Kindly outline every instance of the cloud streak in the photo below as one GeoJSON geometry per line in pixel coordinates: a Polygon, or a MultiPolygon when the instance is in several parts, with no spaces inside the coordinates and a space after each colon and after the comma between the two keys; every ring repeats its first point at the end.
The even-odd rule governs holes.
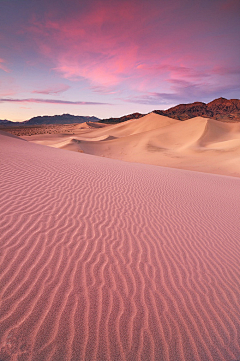
{"type": "Polygon", "coordinates": [[[172,92],[167,93],[153,92],[142,93],[136,96],[129,97],[125,99],[125,103],[126,102],[149,105],[164,105],[171,104],[186,103],[193,102],[200,99],[203,101],[213,100],[215,98],[221,97],[224,92],[229,92],[231,99],[231,94],[234,94],[234,92],[240,92],[240,84],[235,87],[231,88],[227,85],[212,87],[209,85],[207,91],[206,88],[198,84],[192,83],[182,80],[173,80],[172,92]]]}
{"type": "Polygon", "coordinates": [[[46,95],[52,94],[56,94],[64,92],[71,88],[70,87],[70,86],[63,84],[58,84],[53,87],[50,87],[45,89],[33,90],[32,93],[43,94],[48,94],[46,95]]]}
{"type": "MultiPolygon", "coordinates": [[[[117,1],[113,2],[106,0],[102,2],[91,0],[84,10],[74,14],[69,10],[64,18],[60,16],[55,16],[50,12],[43,18],[33,17],[27,29],[31,34],[40,53],[55,64],[53,68],[61,77],[75,81],[87,80],[91,89],[98,89],[102,93],[102,88],[120,87],[122,86],[132,91],[169,92],[172,79],[190,81],[194,81],[197,89],[198,82],[208,85],[206,78],[211,78],[210,82],[219,81],[218,76],[227,76],[227,63],[223,54],[225,40],[218,29],[224,12],[219,9],[215,1],[211,4],[204,2],[203,7],[185,0],[179,2],[170,0],[167,5],[154,1],[117,1]],[[193,21],[192,15],[198,13],[198,17],[193,21]],[[213,14],[217,14],[212,22],[209,21],[213,14]],[[208,11],[203,11],[205,4],[208,11]],[[221,40],[223,46],[218,46],[221,40]],[[141,19],[140,23],[136,19],[141,19]]],[[[226,1],[221,1],[223,6],[231,9],[226,1]]]]}
{"type": "Polygon", "coordinates": [[[71,101],[65,100],[47,99],[29,98],[25,99],[7,98],[0,98],[0,102],[7,102],[12,103],[10,102],[21,103],[38,103],[57,104],[62,104],[81,105],[112,105],[109,103],[94,102],[84,101],[71,101]]]}

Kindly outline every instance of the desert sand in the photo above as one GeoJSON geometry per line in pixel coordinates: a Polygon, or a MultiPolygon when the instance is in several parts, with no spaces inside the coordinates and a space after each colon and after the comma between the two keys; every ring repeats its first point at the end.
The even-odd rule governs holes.
{"type": "MultiPolygon", "coordinates": [[[[0,133],[0,213],[0,360],[65,361],[93,360],[158,361],[228,361],[240,359],[240,245],[239,240],[240,178],[137,163],[132,163],[44,146],[0,133]]],[[[187,124],[164,120],[164,126],[154,128],[154,121],[144,136],[140,124],[129,133],[126,124],[94,130],[84,134],[85,140],[73,143],[82,150],[89,153],[118,156],[117,149],[131,141],[132,156],[127,151],[121,158],[134,161],[142,154],[148,157],[166,153],[169,160],[168,146],[175,144],[174,154],[197,152],[201,155],[200,147],[207,158],[209,154],[233,154],[232,148],[239,149],[238,127],[229,126],[227,134],[224,126],[198,118],[178,136],[171,135],[167,129],[187,124]],[[157,150],[161,141],[164,151],[157,150]],[[223,144],[228,151],[222,152],[223,144]],[[136,141],[136,150],[132,147],[136,141]]]]}
{"type": "Polygon", "coordinates": [[[153,113],[151,113],[141,118],[127,121],[123,123],[112,125],[106,125],[102,128],[96,129],[98,125],[93,123],[85,126],[81,125],[81,129],[76,127],[72,129],[72,133],[70,134],[60,129],[58,134],[36,134],[32,136],[23,136],[23,138],[37,143],[70,150],[127,161],[198,171],[240,177],[240,123],[228,123],[202,117],[198,117],[183,121],[177,120],[153,113]]]}

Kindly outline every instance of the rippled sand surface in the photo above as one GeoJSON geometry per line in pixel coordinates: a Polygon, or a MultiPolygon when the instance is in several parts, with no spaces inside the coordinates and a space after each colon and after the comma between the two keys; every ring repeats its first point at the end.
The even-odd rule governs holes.
{"type": "Polygon", "coordinates": [[[228,361],[240,359],[240,245],[239,240],[240,180],[236,178],[127,162],[57,149],[31,143],[2,133],[0,137],[0,296],[0,361],[14,360],[51,361],[70,360],[103,360],[228,361]]]}

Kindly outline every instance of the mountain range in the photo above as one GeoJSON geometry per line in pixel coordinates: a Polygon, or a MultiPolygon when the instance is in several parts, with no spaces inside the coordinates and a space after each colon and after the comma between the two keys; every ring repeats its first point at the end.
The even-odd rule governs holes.
{"type": "Polygon", "coordinates": [[[14,122],[7,120],[0,120],[0,126],[30,126],[41,125],[60,124],[66,124],[83,123],[91,121],[91,122],[95,122],[100,120],[99,118],[92,116],[77,116],[69,114],[61,114],[63,115],[45,116],[38,116],[22,122],[14,122]]]}
{"type": "MultiPolygon", "coordinates": [[[[216,99],[209,103],[197,102],[185,104],[181,104],[170,108],[166,110],[153,110],[154,113],[183,121],[192,118],[199,116],[205,117],[228,122],[240,121],[240,100],[236,99],[231,99],[229,100],[221,97],[221,98],[216,99]]],[[[140,118],[146,114],[134,113],[118,118],[114,118],[104,119],[99,122],[105,123],[117,123],[132,119],[140,118]]]]}
{"type": "Polygon", "coordinates": [[[221,98],[216,99],[209,103],[197,102],[192,103],[188,104],[181,104],[164,111],[160,110],[153,111],[158,114],[168,116],[168,117],[180,120],[186,120],[198,116],[224,121],[240,121],[240,100],[236,99],[231,99],[229,100],[221,97],[221,98]]]}
{"type": "MultiPolygon", "coordinates": [[[[154,113],[183,121],[194,117],[201,116],[227,122],[240,122],[240,99],[230,99],[230,100],[221,97],[212,101],[209,103],[197,102],[177,105],[166,110],[153,110],[154,113]]],[[[82,123],[90,121],[94,123],[98,121],[102,123],[111,124],[120,123],[132,119],[137,119],[147,114],[133,113],[117,118],[100,119],[92,116],[75,116],[70,114],[66,114],[50,116],[37,116],[23,122],[14,122],[7,120],[0,120],[0,126],[29,126],[53,124],[65,124],[82,123]]]]}

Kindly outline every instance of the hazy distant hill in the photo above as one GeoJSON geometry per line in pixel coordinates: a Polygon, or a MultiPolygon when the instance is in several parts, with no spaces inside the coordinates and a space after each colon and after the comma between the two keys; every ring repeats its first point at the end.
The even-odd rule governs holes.
{"type": "Polygon", "coordinates": [[[16,123],[5,119],[6,120],[1,120],[0,118],[0,126],[9,126],[17,124],[16,123]]]}
{"type": "Polygon", "coordinates": [[[6,120],[0,120],[0,126],[25,126],[29,125],[30,126],[39,125],[60,124],[65,124],[82,123],[90,121],[92,122],[96,122],[100,120],[99,118],[92,116],[76,116],[69,114],[61,114],[63,115],[45,116],[40,116],[34,117],[29,120],[22,122],[14,122],[6,120]]]}
{"type": "Polygon", "coordinates": [[[24,123],[27,125],[32,125],[51,124],[66,124],[79,123],[83,123],[89,121],[93,122],[101,120],[99,118],[87,116],[76,116],[69,114],[61,114],[63,115],[47,116],[42,116],[34,117],[24,123]]]}

